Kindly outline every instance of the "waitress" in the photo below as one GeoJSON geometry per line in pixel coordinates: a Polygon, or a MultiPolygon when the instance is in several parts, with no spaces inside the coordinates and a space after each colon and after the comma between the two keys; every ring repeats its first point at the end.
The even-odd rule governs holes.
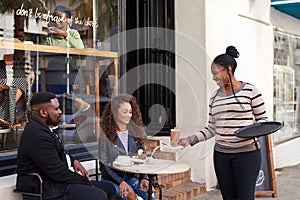
{"type": "Polygon", "coordinates": [[[235,58],[239,58],[239,53],[235,47],[228,46],[225,54],[218,55],[213,61],[211,65],[211,72],[214,80],[220,88],[214,93],[209,102],[209,120],[207,126],[193,135],[179,140],[179,145],[186,146],[190,145],[192,146],[199,142],[206,140],[215,136],[214,157],[214,163],[215,171],[223,199],[226,200],[250,200],[254,199],[256,179],[260,170],[261,162],[261,156],[260,145],[256,138],[239,138],[234,135],[235,131],[243,127],[253,124],[254,119],[257,122],[266,121],[267,118],[264,101],[260,92],[254,85],[246,82],[236,80],[234,75],[237,65],[235,58]]]}

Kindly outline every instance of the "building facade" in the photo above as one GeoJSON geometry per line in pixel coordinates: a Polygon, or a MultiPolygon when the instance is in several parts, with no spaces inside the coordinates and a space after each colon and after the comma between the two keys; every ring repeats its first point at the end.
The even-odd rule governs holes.
{"type": "MultiPolygon", "coordinates": [[[[33,5],[24,0],[12,5],[2,0],[0,28],[1,41],[0,57],[4,62],[6,70],[2,85],[8,85],[17,92],[16,80],[24,81],[25,104],[32,93],[39,91],[53,91],[60,98],[64,115],[63,122],[72,123],[79,108],[74,105],[74,98],[79,97],[91,105],[94,112],[87,114],[85,121],[76,120],[77,130],[63,130],[62,135],[66,146],[96,141],[98,129],[97,118],[101,118],[101,109],[109,99],[117,93],[126,92],[132,94],[139,100],[148,136],[164,140],[172,128],[180,129],[181,137],[188,136],[207,124],[208,115],[208,101],[217,86],[213,81],[210,72],[210,65],[213,57],[225,52],[226,46],[233,45],[240,51],[236,73],[237,79],[252,83],[259,88],[265,100],[269,120],[284,122],[285,127],[272,135],[275,168],[298,164],[300,160],[299,151],[300,134],[299,125],[299,60],[299,20],[275,9],[270,1],[248,0],[237,1],[233,0],[190,0],[188,4],[183,1],[166,0],[162,1],[78,1],[72,3],[66,0],[60,1],[45,1],[43,5],[36,1],[33,5]],[[46,47],[44,42],[48,35],[49,21],[61,20],[53,15],[54,8],[59,5],[67,6],[73,14],[69,26],[78,31],[85,49],[61,47],[59,56],[55,47],[46,47]],[[30,67],[17,67],[16,56],[19,52],[24,62],[18,65],[30,67]],[[26,41],[22,43],[17,37],[19,32],[25,32],[26,41]],[[16,69],[23,68],[22,77],[14,76],[16,69]],[[34,79],[29,75],[34,72],[34,79]],[[52,61],[60,61],[60,65],[52,61]]],[[[188,162],[192,168],[192,180],[205,183],[209,189],[216,185],[212,161],[212,156],[214,141],[211,139],[177,153],[178,159],[188,162]]],[[[7,135],[6,144],[2,143],[0,156],[15,155],[19,134],[15,131],[7,135]]],[[[19,112],[8,110],[15,99],[10,98],[6,107],[2,107],[9,115],[14,114],[9,123],[16,123],[16,118],[21,122],[27,119],[17,117],[19,112]]]]}

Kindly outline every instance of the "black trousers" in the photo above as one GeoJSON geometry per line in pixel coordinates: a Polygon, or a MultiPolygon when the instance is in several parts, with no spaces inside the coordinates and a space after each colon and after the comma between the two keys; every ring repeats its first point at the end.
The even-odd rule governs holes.
{"type": "MultiPolygon", "coordinates": [[[[88,186],[89,185],[77,184],[69,184],[68,186],[68,190],[65,196],[54,199],[52,200],[116,200],[116,192],[114,186],[110,183],[99,181],[92,181],[94,185],[94,187],[88,186]]],[[[23,195],[23,200],[37,200],[40,198],[36,197],[31,197],[27,195],[23,195]]]]}
{"type": "Polygon", "coordinates": [[[261,164],[261,153],[259,149],[251,152],[235,153],[223,153],[214,151],[214,165],[217,178],[223,199],[224,200],[254,200],[255,187],[257,176],[258,176],[261,164]]]}
{"type": "Polygon", "coordinates": [[[66,200],[85,200],[83,199],[90,200],[115,200],[116,198],[116,193],[115,189],[113,185],[105,182],[99,181],[93,181],[94,187],[89,186],[80,184],[70,184],[68,190],[66,197],[66,200]]]}

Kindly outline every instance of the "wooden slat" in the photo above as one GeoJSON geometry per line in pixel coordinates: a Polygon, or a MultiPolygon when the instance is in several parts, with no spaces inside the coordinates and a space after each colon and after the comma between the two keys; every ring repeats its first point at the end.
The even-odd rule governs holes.
{"type": "Polygon", "coordinates": [[[169,189],[163,190],[162,197],[163,200],[190,200],[199,195],[206,192],[205,185],[193,182],[188,182],[171,188],[169,189]]]}
{"type": "Polygon", "coordinates": [[[55,46],[51,46],[45,45],[20,43],[12,41],[6,41],[2,39],[1,41],[0,39],[0,48],[5,49],[25,50],[39,52],[51,53],[60,54],[82,55],[89,56],[93,56],[107,58],[115,58],[119,57],[117,52],[103,51],[91,48],[80,49],[76,48],[71,48],[55,46]]]}

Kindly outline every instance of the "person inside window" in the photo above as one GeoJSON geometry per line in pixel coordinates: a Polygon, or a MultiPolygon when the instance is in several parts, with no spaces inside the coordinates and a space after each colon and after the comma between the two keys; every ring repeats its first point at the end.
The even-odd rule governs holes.
{"type": "Polygon", "coordinates": [[[25,30],[20,29],[22,30],[19,30],[16,34],[16,38],[20,40],[21,43],[22,41],[22,44],[25,40],[26,42],[27,36],[24,31],[25,30]]]}
{"type": "Polygon", "coordinates": [[[57,6],[54,11],[53,14],[53,18],[50,22],[48,26],[48,37],[45,39],[44,44],[51,46],[61,46],[66,47],[83,49],[84,45],[81,39],[80,35],[78,31],[70,28],[69,23],[70,20],[72,15],[70,10],[65,6],[57,6]]]}
{"type": "MultiPolygon", "coordinates": [[[[52,92],[58,94],[62,94],[67,92],[70,87],[72,90],[72,85],[75,81],[78,72],[78,68],[76,65],[76,60],[79,55],[57,54],[52,54],[48,55],[45,55],[41,58],[45,64],[41,69],[41,80],[43,80],[41,87],[41,91],[47,91],[52,92]]],[[[74,48],[83,49],[84,45],[80,35],[77,30],[73,29],[69,26],[71,21],[72,14],[70,10],[66,6],[60,5],[55,8],[53,12],[53,17],[48,25],[48,35],[42,43],[43,45],[64,47],[69,48],[74,48]]]]}
{"type": "Polygon", "coordinates": [[[246,82],[236,80],[234,75],[237,65],[235,58],[239,58],[239,53],[235,47],[231,46],[226,48],[226,53],[218,56],[213,60],[211,67],[211,72],[214,80],[220,88],[214,93],[209,102],[209,119],[208,126],[200,130],[196,133],[186,138],[179,139],[179,145],[185,146],[190,145],[194,145],[199,142],[206,140],[215,136],[214,159],[214,165],[217,178],[221,193],[224,200],[237,200],[239,199],[250,200],[254,199],[255,187],[256,181],[261,165],[261,155],[259,141],[255,138],[239,138],[234,135],[235,131],[245,126],[253,124],[254,121],[258,122],[267,121],[267,116],[264,101],[260,92],[254,85],[246,82]]]}
{"type": "MultiPolygon", "coordinates": [[[[33,65],[30,53],[26,51],[20,50],[14,50],[13,76],[12,85],[9,86],[12,91],[16,90],[14,95],[10,97],[13,101],[12,97],[14,97],[16,102],[15,109],[15,122],[13,122],[17,124],[22,123],[24,127],[24,125],[27,121],[27,112],[28,102],[30,101],[32,94],[31,88],[33,84],[35,76],[33,69],[33,65]]],[[[26,41],[27,36],[24,31],[25,30],[20,29],[16,34],[17,38],[22,42],[26,41]]]]}
{"type": "Polygon", "coordinates": [[[116,159],[120,155],[137,155],[138,151],[145,150],[144,144],[145,144],[146,135],[139,106],[135,97],[127,94],[120,94],[112,99],[104,108],[101,125],[102,131],[99,138],[99,152],[100,168],[103,180],[113,183],[119,196],[124,199],[136,199],[136,195],[144,199],[148,199],[148,187],[149,185],[148,176],[144,174],[138,174],[128,173],[114,169],[110,166],[116,159]]]}

